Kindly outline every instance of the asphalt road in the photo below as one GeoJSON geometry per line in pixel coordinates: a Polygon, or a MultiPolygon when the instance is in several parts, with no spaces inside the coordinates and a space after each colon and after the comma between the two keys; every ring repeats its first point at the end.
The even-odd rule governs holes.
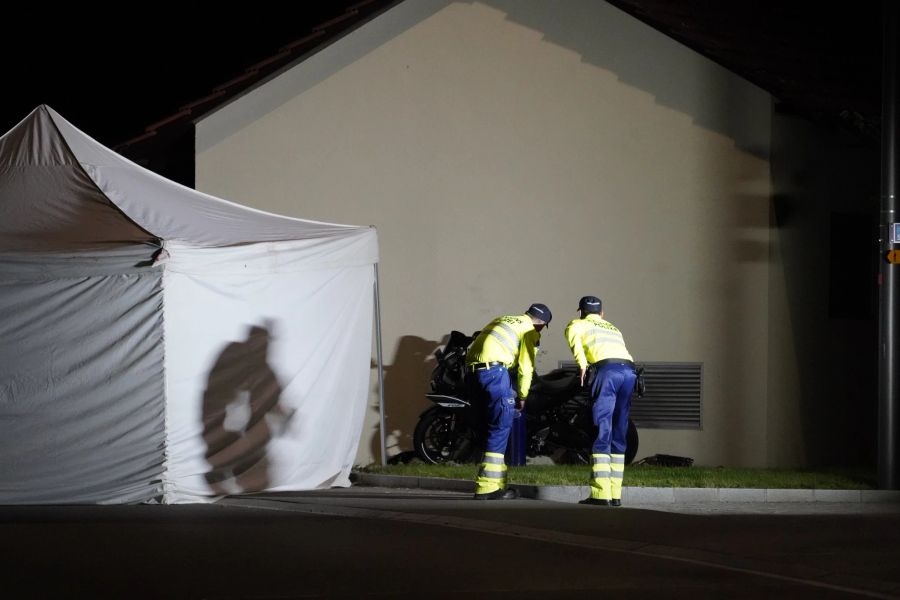
{"type": "Polygon", "coordinates": [[[372,488],[340,490],[234,498],[211,505],[141,506],[0,507],[0,563],[3,572],[1,598],[159,598],[283,600],[293,598],[616,598],[900,598],[900,505],[727,505],[603,508],[526,500],[475,502],[465,494],[372,488]]]}

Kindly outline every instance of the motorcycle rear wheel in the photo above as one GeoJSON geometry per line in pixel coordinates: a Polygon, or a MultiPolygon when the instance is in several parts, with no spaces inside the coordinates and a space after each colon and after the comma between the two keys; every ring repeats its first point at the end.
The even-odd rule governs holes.
{"type": "Polygon", "coordinates": [[[475,431],[468,425],[460,411],[453,411],[435,406],[424,412],[417,423],[414,433],[414,449],[419,458],[425,462],[435,464],[458,463],[474,463],[480,458],[481,452],[475,431]]]}
{"type": "Polygon", "coordinates": [[[633,461],[638,451],[639,439],[637,429],[633,421],[629,418],[626,436],[625,465],[630,465],[633,461]]]}

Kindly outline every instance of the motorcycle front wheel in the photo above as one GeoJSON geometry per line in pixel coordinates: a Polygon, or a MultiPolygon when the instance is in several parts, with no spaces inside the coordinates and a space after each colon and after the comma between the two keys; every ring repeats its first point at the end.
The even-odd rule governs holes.
{"type": "Polygon", "coordinates": [[[414,432],[414,450],[422,461],[434,464],[457,463],[474,463],[480,458],[481,452],[477,440],[476,432],[469,426],[460,410],[449,410],[436,406],[427,410],[421,415],[414,432]]]}
{"type": "Polygon", "coordinates": [[[626,435],[625,465],[630,465],[633,461],[638,451],[639,439],[637,429],[633,421],[629,418],[628,425],[628,429],[626,435]]]}

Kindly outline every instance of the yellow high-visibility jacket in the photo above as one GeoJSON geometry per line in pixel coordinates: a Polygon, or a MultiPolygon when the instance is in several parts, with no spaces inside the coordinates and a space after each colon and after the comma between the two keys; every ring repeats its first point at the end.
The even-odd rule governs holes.
{"type": "Polygon", "coordinates": [[[469,348],[466,355],[466,364],[497,362],[503,363],[507,368],[518,367],[518,381],[519,397],[526,398],[529,392],[533,374],[536,349],[540,336],[528,314],[511,316],[501,316],[485,326],[469,348]]]}
{"type": "Polygon", "coordinates": [[[611,323],[605,320],[599,314],[589,314],[583,319],[574,319],[568,325],[565,332],[566,337],[574,357],[580,368],[584,369],[590,364],[610,358],[633,360],[625,345],[621,332],[611,323]]]}

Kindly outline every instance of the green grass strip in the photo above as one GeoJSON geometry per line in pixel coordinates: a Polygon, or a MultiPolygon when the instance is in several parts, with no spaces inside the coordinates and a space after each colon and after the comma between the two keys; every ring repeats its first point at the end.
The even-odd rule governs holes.
{"type": "MultiPolygon", "coordinates": [[[[734,488],[791,489],[873,489],[877,487],[877,479],[874,470],[865,468],[853,469],[754,469],[711,467],[666,467],[641,465],[626,467],[625,486],[652,487],[734,488]]],[[[588,485],[589,469],[588,465],[530,465],[510,468],[508,479],[510,483],[541,485],[588,485]]],[[[474,479],[478,465],[447,465],[407,464],[382,466],[372,465],[358,469],[364,473],[460,479],[474,479]]]]}

